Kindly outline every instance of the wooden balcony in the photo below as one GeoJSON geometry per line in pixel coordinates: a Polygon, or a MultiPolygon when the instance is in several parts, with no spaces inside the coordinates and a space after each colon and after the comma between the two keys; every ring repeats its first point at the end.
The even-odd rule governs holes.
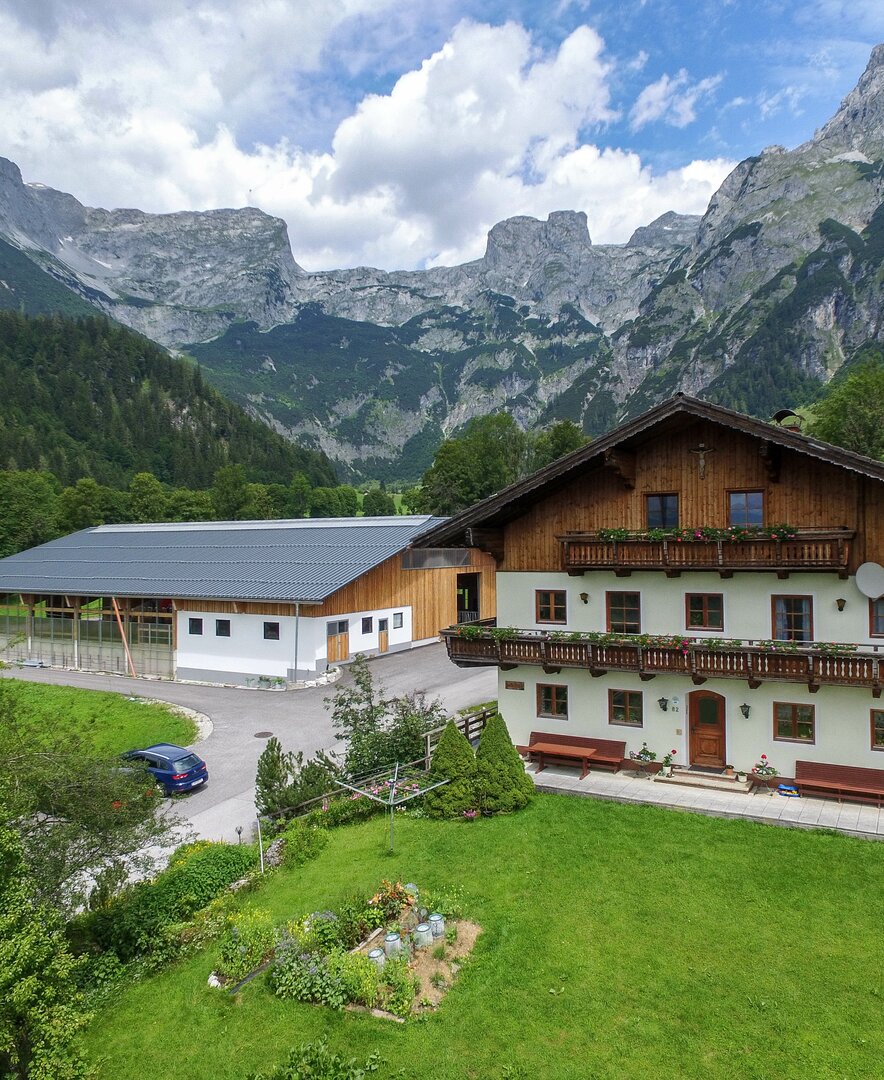
{"type": "Polygon", "coordinates": [[[519,665],[536,665],[551,675],[567,668],[588,670],[594,678],[612,671],[634,672],[645,682],[660,674],[675,674],[690,677],[697,686],[711,679],[745,679],[753,689],[768,681],[803,683],[814,693],[823,685],[844,685],[871,689],[874,698],[880,697],[884,672],[884,656],[875,647],[835,654],[828,647],[809,645],[796,650],[776,651],[749,641],[727,646],[708,645],[705,639],[686,639],[683,646],[663,646],[637,642],[604,643],[585,640],[553,640],[543,631],[516,630],[513,637],[495,636],[492,630],[483,626],[475,636],[460,636],[456,627],[443,631],[450,659],[460,667],[495,665],[506,671],[519,665]]]}
{"type": "Polygon", "coordinates": [[[640,536],[619,540],[601,539],[597,533],[571,533],[557,537],[562,546],[563,569],[572,575],[581,575],[588,570],[613,570],[617,576],[628,576],[635,570],[657,570],[676,577],[685,571],[716,571],[724,578],[740,571],[773,571],[781,578],[787,578],[790,572],[835,571],[842,578],[847,578],[853,530],[837,529],[798,529],[794,538],[782,540],[760,537],[737,540],[653,540],[640,536]]]}

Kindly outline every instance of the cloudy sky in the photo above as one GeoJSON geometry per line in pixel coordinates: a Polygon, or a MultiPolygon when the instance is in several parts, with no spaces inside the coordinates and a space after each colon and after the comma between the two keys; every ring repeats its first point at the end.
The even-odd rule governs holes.
{"type": "Polygon", "coordinates": [[[507,216],[582,208],[595,242],[620,242],[663,211],[699,212],[735,162],[769,144],[798,145],[829,117],[864,70],[872,45],[884,41],[883,0],[454,0],[11,0],[0,0],[0,154],[18,163],[26,179],[71,192],[88,205],[167,211],[253,204],[286,219],[295,257],[307,270],[367,264],[392,269],[456,263],[482,255],[487,228],[507,216]]]}

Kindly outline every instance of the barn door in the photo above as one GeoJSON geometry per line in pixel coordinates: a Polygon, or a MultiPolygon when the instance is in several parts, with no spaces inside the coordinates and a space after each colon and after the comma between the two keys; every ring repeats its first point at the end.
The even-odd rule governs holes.
{"type": "Polygon", "coordinates": [[[349,625],[348,620],[338,620],[327,623],[327,663],[346,661],[349,657],[349,625]]]}
{"type": "Polygon", "coordinates": [[[387,652],[389,647],[389,637],[388,628],[389,622],[388,618],[378,618],[378,650],[381,654],[387,652]]]}

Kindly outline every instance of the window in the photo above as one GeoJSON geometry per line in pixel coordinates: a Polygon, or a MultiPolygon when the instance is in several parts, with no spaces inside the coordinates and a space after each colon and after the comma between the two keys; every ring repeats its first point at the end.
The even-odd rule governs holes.
{"type": "Polygon", "coordinates": [[[403,612],[393,612],[393,628],[395,629],[403,627],[403,612]]]}
{"type": "Polygon", "coordinates": [[[327,636],[335,636],[345,634],[347,634],[349,630],[349,624],[348,620],[342,620],[338,621],[332,621],[327,623],[327,636]]]}
{"type": "Polygon", "coordinates": [[[544,684],[537,684],[537,716],[546,717],[568,720],[568,686],[544,684]]]}
{"type": "Polygon", "coordinates": [[[229,619],[217,619],[215,622],[215,634],[219,637],[231,637],[231,623],[229,619]]]}
{"type": "Polygon", "coordinates": [[[874,750],[884,751],[884,710],[880,709],[873,709],[871,712],[871,749],[874,750]]]}
{"type": "Polygon", "coordinates": [[[264,622],[263,627],[263,636],[265,640],[272,640],[276,641],[280,640],[280,626],[279,622],[264,622]]]}
{"type": "Polygon", "coordinates": [[[565,591],[536,590],[535,594],[536,612],[536,621],[550,623],[566,623],[566,595],[565,591]]]}
{"type": "Polygon", "coordinates": [[[764,518],[763,491],[733,491],[728,493],[728,522],[730,526],[740,526],[745,527],[762,525],[764,518]]]}
{"type": "Polygon", "coordinates": [[[191,617],[189,620],[189,635],[203,635],[203,619],[191,617]]]}
{"type": "Polygon", "coordinates": [[[686,594],[686,628],[693,629],[723,630],[723,594],[686,594]]]}
{"type": "Polygon", "coordinates": [[[870,636],[884,636],[884,597],[869,601],[870,615],[870,636]]]}
{"type": "Polygon", "coordinates": [[[640,594],[636,592],[607,592],[606,596],[607,606],[607,626],[608,632],[630,634],[637,634],[641,633],[640,600],[640,594]]]}
{"type": "Polygon", "coordinates": [[[811,743],[815,742],[815,706],[789,703],[774,703],[774,739],[811,743]]]}
{"type": "Polygon", "coordinates": [[[786,641],[803,642],[813,641],[812,597],[807,596],[773,596],[772,601],[773,638],[786,641]]]}
{"type": "Polygon", "coordinates": [[[646,523],[648,528],[677,528],[679,524],[679,498],[677,494],[650,494],[645,496],[646,506],[646,523]]]}
{"type": "Polygon", "coordinates": [[[371,634],[373,631],[373,617],[363,617],[361,621],[361,630],[362,634],[371,634]]]}
{"type": "Polygon", "coordinates": [[[639,727],[643,726],[643,696],[641,691],[612,690],[609,693],[609,723],[613,724],[639,727]]]}

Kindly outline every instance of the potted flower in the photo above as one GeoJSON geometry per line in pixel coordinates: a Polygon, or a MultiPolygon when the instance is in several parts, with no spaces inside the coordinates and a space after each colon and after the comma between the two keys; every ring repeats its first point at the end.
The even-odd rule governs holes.
{"type": "Polygon", "coordinates": [[[746,770],[738,769],[736,778],[739,783],[747,783],[747,775],[746,770]]]}
{"type": "Polygon", "coordinates": [[[725,777],[733,778],[735,774],[735,770],[733,764],[726,764],[724,773],[725,777]]]}
{"type": "Polygon", "coordinates": [[[673,772],[673,758],[677,755],[677,751],[675,748],[663,755],[661,770],[661,775],[665,777],[671,777],[673,772]]]}
{"type": "Polygon", "coordinates": [[[648,765],[656,761],[657,756],[655,752],[649,749],[647,743],[643,742],[641,749],[636,752],[630,751],[630,758],[638,763],[638,775],[647,775],[648,771],[648,765]]]}
{"type": "Polygon", "coordinates": [[[752,776],[759,786],[772,786],[772,779],[778,775],[778,771],[770,762],[766,754],[762,754],[760,760],[753,767],[751,771],[752,776]]]}

